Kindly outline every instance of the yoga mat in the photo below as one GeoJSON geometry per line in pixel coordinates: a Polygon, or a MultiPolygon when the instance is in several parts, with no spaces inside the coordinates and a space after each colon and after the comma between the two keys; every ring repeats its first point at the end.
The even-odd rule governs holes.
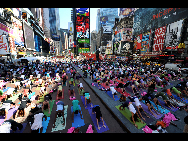
{"type": "Polygon", "coordinates": [[[125,87],[125,91],[126,90],[130,92],[133,93],[132,89],[128,86],[129,87],[125,87]]]}
{"type": "Polygon", "coordinates": [[[10,100],[12,100],[13,103],[19,96],[20,95],[22,94],[20,93],[18,94],[11,95],[13,96],[7,99],[10,100]]]}
{"type": "MultiPolygon", "coordinates": [[[[73,98],[74,96],[75,93],[75,99],[76,97],[76,96],[75,92],[74,91],[73,98]]],[[[68,94],[69,92],[71,90],[68,90],[68,94]]],[[[69,96],[69,98],[70,98],[70,97],[69,96]]]]}
{"type": "Polygon", "coordinates": [[[169,106],[173,109],[171,109],[165,105],[165,102],[161,100],[159,100],[159,101],[163,107],[164,107],[174,112],[178,110],[178,108],[173,108],[175,107],[169,106]]]}
{"type": "Polygon", "coordinates": [[[31,99],[31,97],[35,95],[35,92],[31,92],[33,93],[29,94],[28,98],[31,99]]]}
{"type": "MultiPolygon", "coordinates": [[[[17,129],[14,133],[19,133],[23,133],[23,132],[27,125],[27,123],[23,123],[22,126],[23,124],[23,128],[19,131],[18,132],[19,128],[17,128],[17,129]]],[[[10,133],[13,133],[13,131],[12,130],[11,128],[10,133]]]]}
{"type": "MultiPolygon", "coordinates": [[[[84,90],[82,91],[81,92],[79,95],[83,95],[83,94],[85,91],[84,90]]],[[[78,92],[79,94],[79,88],[77,88],[78,92]]]]}
{"type": "Polygon", "coordinates": [[[85,97],[84,96],[80,96],[83,104],[85,108],[86,106],[87,105],[87,108],[84,109],[87,109],[92,108],[91,105],[92,104],[93,107],[93,105],[94,104],[90,103],[88,105],[86,100],[86,105],[85,104],[85,97]]]}
{"type": "MultiPolygon", "coordinates": [[[[15,109],[15,107],[9,110],[7,116],[7,120],[10,119],[10,118],[17,110],[19,106],[18,105],[15,109]]],[[[1,125],[4,121],[4,119],[5,117],[0,116],[0,123],[1,125]]]]}
{"type": "Polygon", "coordinates": [[[50,107],[50,114],[48,113],[49,111],[49,109],[43,110],[44,116],[45,114],[48,118],[51,114],[52,110],[55,100],[52,100],[52,103],[51,100],[49,101],[50,107]]]}
{"type": "MultiPolygon", "coordinates": [[[[156,113],[153,109],[151,110],[154,114],[154,115],[149,111],[148,106],[144,104],[141,102],[140,101],[142,108],[143,106],[144,111],[145,111],[156,119],[160,119],[163,115],[162,114],[158,115],[156,113]],[[157,117],[154,116],[155,114],[156,116],[157,117]]],[[[159,113],[158,111],[157,113],[159,113]]]]}
{"type": "Polygon", "coordinates": [[[42,86],[37,85],[39,86],[36,88],[36,90],[40,90],[41,87],[44,87],[44,84],[42,84],[42,86]]]}
{"type": "MultiPolygon", "coordinates": [[[[47,117],[47,118],[46,122],[44,117],[42,123],[43,129],[42,133],[46,133],[46,132],[50,118],[51,117],[47,117]]],[[[39,132],[40,134],[40,130],[39,128],[39,132]]]]}
{"type": "MultiPolygon", "coordinates": [[[[99,123],[98,121],[99,127],[101,127],[99,131],[97,124],[96,116],[95,112],[93,115],[92,112],[92,108],[88,108],[88,110],[92,120],[97,131],[97,133],[101,133],[109,130],[109,129],[106,123],[105,122],[105,120],[104,123],[105,127],[106,125],[106,128],[102,127],[103,125],[103,123],[101,119],[99,123]]],[[[104,117],[103,119],[104,120],[104,117]]]]}
{"type": "MultiPolygon", "coordinates": [[[[140,117],[142,120],[144,122],[147,124],[149,124],[155,120],[151,117],[151,116],[146,113],[150,118],[147,117],[143,111],[141,112],[140,112],[143,118],[145,118],[145,120],[144,120],[140,117]]],[[[135,108],[137,112],[138,112],[137,106],[136,108],[135,102],[131,102],[134,104],[132,105],[135,105],[135,108]]],[[[140,116],[140,114],[138,113],[139,115],[140,116]]]]}
{"type": "Polygon", "coordinates": [[[64,106],[64,115],[65,121],[64,121],[63,122],[63,117],[57,117],[56,120],[55,124],[55,128],[54,129],[53,127],[51,132],[62,130],[64,130],[66,128],[66,123],[67,113],[68,105],[64,106]],[[61,125],[64,123],[65,122],[65,124],[65,125],[61,125]]]}
{"type": "MultiPolygon", "coordinates": [[[[166,114],[171,111],[170,111],[164,108],[163,110],[162,107],[160,105],[158,105],[158,109],[157,109],[157,106],[154,103],[153,101],[150,100],[150,102],[153,106],[156,111],[160,111],[160,113],[162,113],[162,114],[166,114]],[[159,110],[158,109],[159,109],[159,110]]],[[[143,103],[145,103],[145,101],[144,100],[142,100],[143,103]]]]}
{"type": "MultiPolygon", "coordinates": [[[[131,112],[125,107],[125,110],[119,110],[119,107],[122,105],[117,105],[119,106],[115,106],[118,110],[119,111],[133,124],[134,126],[134,124],[131,120],[131,116],[132,116],[131,112]]],[[[137,122],[135,122],[138,127],[138,129],[139,129],[145,126],[146,124],[145,122],[144,124],[140,122],[135,121],[137,122]]]]}
{"type": "MultiPolygon", "coordinates": [[[[175,94],[172,93],[172,94],[174,97],[176,99],[180,101],[183,101],[179,98],[181,97],[179,97],[175,94]]],[[[181,99],[186,100],[182,102],[188,103],[188,100],[183,98],[181,99]]]]}
{"type": "MultiPolygon", "coordinates": [[[[107,94],[114,100],[113,98],[112,91],[107,91],[107,94]]],[[[119,99],[117,95],[114,95],[115,101],[118,101],[120,98],[119,99]]]]}
{"type": "Polygon", "coordinates": [[[122,92],[121,88],[115,88],[116,91],[127,97],[132,95],[130,95],[130,94],[125,91],[126,92],[122,92]]]}
{"type": "MultiPolygon", "coordinates": [[[[74,123],[72,123],[72,127],[73,127],[77,128],[85,125],[84,120],[85,119],[81,119],[81,118],[79,111],[78,114],[74,114],[74,123]]],[[[73,105],[71,108],[71,115],[73,111],[73,105]]],[[[80,110],[81,110],[81,109],[80,105],[78,105],[80,110]]],[[[82,111],[80,112],[82,113],[82,111]]],[[[83,116],[84,115],[82,115],[82,116],[83,116]]]]}
{"type": "Polygon", "coordinates": [[[56,100],[61,99],[63,99],[64,99],[64,89],[62,89],[62,93],[63,97],[63,98],[62,97],[62,96],[60,97],[58,97],[58,90],[57,93],[56,100]]]}
{"type": "Polygon", "coordinates": [[[12,87],[8,87],[5,89],[3,89],[3,94],[5,92],[10,88],[12,87]]]}

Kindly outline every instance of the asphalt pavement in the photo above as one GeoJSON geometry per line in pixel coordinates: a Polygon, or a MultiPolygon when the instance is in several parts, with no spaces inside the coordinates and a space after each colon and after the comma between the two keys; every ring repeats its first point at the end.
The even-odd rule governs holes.
{"type": "MultiPolygon", "coordinates": [[[[126,132],[116,120],[113,116],[100,100],[94,93],[91,89],[85,82],[82,78],[80,78],[80,82],[83,83],[84,90],[88,92],[89,92],[91,99],[92,104],[95,105],[99,105],[101,109],[102,114],[105,122],[110,130],[103,132],[104,133],[126,133],[126,132]]],[[[72,126],[72,117],[71,110],[72,102],[73,101],[69,100],[68,91],[69,87],[67,86],[63,86],[64,92],[64,99],[61,100],[64,102],[64,105],[68,105],[67,115],[66,122],[66,128],[63,130],[55,131],[52,133],[67,133],[68,129],[70,129],[72,126]]],[[[79,87],[76,84],[74,88],[75,92],[76,98],[79,102],[83,116],[84,122],[86,124],[92,124],[94,127],[94,133],[97,133],[97,131],[95,127],[87,109],[85,109],[85,108],[78,93],[77,87],[79,87]]],[[[50,116],[50,120],[47,128],[46,133],[51,133],[52,129],[55,119],[55,112],[57,107],[54,103],[53,108],[50,116]]],[[[28,123],[26,127],[23,132],[24,133],[29,133],[31,132],[31,128],[29,124],[28,123]]],[[[57,102],[56,98],[57,92],[55,92],[52,94],[52,100],[55,100],[55,103],[57,102]]],[[[36,90],[36,87],[34,87],[33,86],[32,91],[36,93],[34,94],[37,95],[39,94],[39,90],[36,90]]],[[[7,87],[12,87],[15,85],[8,83],[7,82],[7,87]]],[[[18,106],[20,101],[17,99],[15,102],[18,106]]],[[[70,75],[68,72],[68,82],[70,79],[70,75]]],[[[58,87],[55,83],[53,88],[57,88],[58,87]]],[[[49,92],[51,88],[47,88],[48,93],[49,92]]],[[[22,88],[21,91],[23,90],[22,88]]],[[[11,119],[13,118],[12,116],[11,119]]]]}

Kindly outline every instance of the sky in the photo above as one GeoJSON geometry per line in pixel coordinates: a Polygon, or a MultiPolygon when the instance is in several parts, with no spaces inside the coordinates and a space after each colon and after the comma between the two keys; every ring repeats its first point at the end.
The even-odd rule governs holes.
{"type": "MultiPolygon", "coordinates": [[[[68,29],[68,22],[71,22],[71,9],[73,8],[59,8],[60,22],[60,28],[67,29],[68,29]]],[[[93,32],[91,31],[96,30],[96,23],[97,9],[100,9],[98,8],[90,8],[90,32],[93,32]]]]}

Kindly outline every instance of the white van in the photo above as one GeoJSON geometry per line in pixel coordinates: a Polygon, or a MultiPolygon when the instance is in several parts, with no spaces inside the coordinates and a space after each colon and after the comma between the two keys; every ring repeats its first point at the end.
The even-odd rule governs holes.
{"type": "Polygon", "coordinates": [[[178,70],[180,66],[180,64],[176,64],[168,63],[166,65],[165,63],[165,68],[168,69],[178,71],[178,70]]]}

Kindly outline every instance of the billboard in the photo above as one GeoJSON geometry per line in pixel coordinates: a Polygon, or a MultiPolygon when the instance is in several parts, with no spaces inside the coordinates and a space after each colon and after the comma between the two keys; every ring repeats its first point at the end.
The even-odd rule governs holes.
{"type": "Polygon", "coordinates": [[[24,32],[25,44],[27,49],[28,48],[35,49],[34,37],[34,33],[32,28],[28,25],[27,24],[24,20],[23,22],[24,32]]]}
{"type": "Polygon", "coordinates": [[[9,47],[11,47],[11,41],[12,41],[11,39],[10,41],[11,37],[9,37],[10,45],[8,47],[8,43],[6,37],[8,34],[11,35],[13,34],[13,30],[7,26],[1,23],[0,24],[0,55],[9,54],[10,54],[9,51],[9,47]],[[2,35],[3,34],[5,35],[2,35]]]}
{"type": "MultiPolygon", "coordinates": [[[[90,48],[90,41],[89,43],[90,39],[90,13],[89,15],[90,9],[88,8],[76,8],[76,29],[75,29],[77,33],[77,45],[79,48],[83,48],[84,47],[90,49],[89,46],[90,48]]],[[[77,49],[80,50],[82,49],[77,49]]]]}
{"type": "Polygon", "coordinates": [[[52,34],[52,40],[59,41],[60,41],[60,35],[58,35],[52,34]]]}
{"type": "Polygon", "coordinates": [[[188,8],[139,8],[139,9],[135,11],[134,16],[134,22],[133,27],[134,31],[133,33],[134,35],[138,35],[142,33],[146,33],[147,32],[151,30],[149,29],[153,29],[165,26],[166,24],[170,24],[176,21],[187,18],[188,16],[188,8]]]}
{"type": "Polygon", "coordinates": [[[134,15],[135,8],[120,8],[120,11],[119,16],[125,17],[129,17],[133,15],[134,15]]]}
{"type": "Polygon", "coordinates": [[[103,26],[103,33],[111,33],[112,27],[110,26],[103,26]]]}
{"type": "Polygon", "coordinates": [[[104,25],[104,24],[108,23],[108,17],[107,16],[104,16],[100,17],[100,24],[104,25]]]}
{"type": "Polygon", "coordinates": [[[153,47],[153,51],[158,51],[159,52],[163,50],[164,40],[166,30],[166,26],[162,26],[164,27],[161,27],[155,30],[154,43],[153,47]]]}
{"type": "Polygon", "coordinates": [[[180,39],[180,35],[183,22],[183,20],[179,20],[179,21],[169,24],[167,27],[166,33],[165,44],[166,49],[177,49],[179,44],[180,39]]]}
{"type": "Polygon", "coordinates": [[[132,28],[122,28],[121,30],[121,34],[122,38],[121,36],[122,41],[131,41],[129,42],[133,41],[132,30],[132,28]]]}

